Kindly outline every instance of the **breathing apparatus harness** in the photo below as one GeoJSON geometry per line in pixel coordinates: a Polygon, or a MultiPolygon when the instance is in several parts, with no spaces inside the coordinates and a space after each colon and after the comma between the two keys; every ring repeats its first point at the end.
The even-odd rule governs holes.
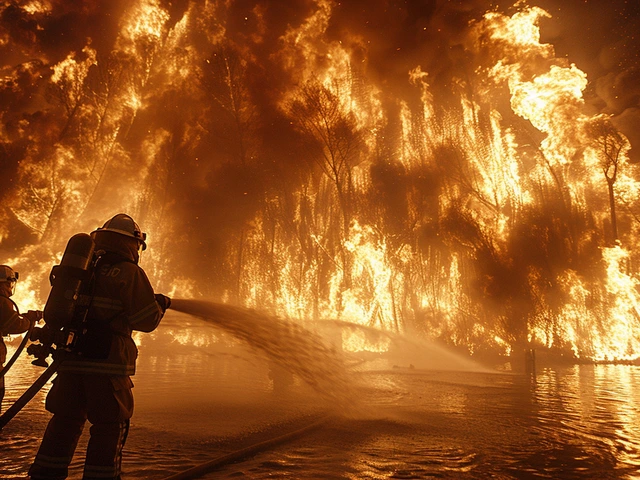
{"type": "Polygon", "coordinates": [[[32,331],[30,338],[33,343],[27,348],[27,352],[36,358],[31,363],[40,366],[47,367],[47,358],[50,354],[54,360],[69,353],[74,353],[91,358],[107,358],[109,344],[105,347],[96,336],[108,337],[111,332],[109,326],[111,320],[121,313],[116,312],[112,318],[102,320],[98,323],[86,318],[94,297],[96,273],[104,266],[124,262],[136,263],[119,253],[96,250],[94,239],[88,234],[81,233],[73,236],[69,241],[60,264],[53,267],[50,276],[52,288],[44,309],[45,326],[32,331]],[[104,351],[102,353],[91,351],[95,349],[104,351]]]}
{"type": "Polygon", "coordinates": [[[80,233],[71,237],[63,254],[60,264],[53,267],[50,274],[51,291],[44,308],[44,327],[33,330],[30,336],[32,343],[27,349],[27,353],[35,357],[32,364],[44,367],[48,366],[46,359],[50,354],[55,360],[66,352],[73,351],[85,328],[86,318],[92,299],[95,267],[99,258],[95,253],[95,242],[89,234],[80,233]]]}

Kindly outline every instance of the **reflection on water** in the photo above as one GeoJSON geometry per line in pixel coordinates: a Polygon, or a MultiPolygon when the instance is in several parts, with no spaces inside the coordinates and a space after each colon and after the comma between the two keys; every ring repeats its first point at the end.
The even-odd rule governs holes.
{"type": "Polygon", "coordinates": [[[610,465],[614,468],[619,465],[630,472],[640,469],[640,420],[639,416],[640,404],[640,371],[638,367],[630,366],[596,365],[598,366],[574,366],[561,371],[545,370],[532,387],[536,415],[538,420],[541,436],[552,438],[559,442],[563,440],[573,449],[582,451],[585,458],[575,458],[588,463],[589,457],[610,465]]]}
{"type": "Polygon", "coordinates": [[[424,372],[390,370],[360,373],[370,381],[366,401],[378,407],[376,417],[335,420],[332,425],[297,442],[262,454],[240,465],[234,465],[206,478],[234,478],[238,476],[259,479],[276,477],[308,479],[319,478],[377,479],[396,478],[537,478],[560,479],[582,478],[597,479],[640,478],[640,433],[637,422],[640,381],[638,367],[624,366],[576,366],[565,368],[543,368],[536,378],[502,374],[489,375],[476,373],[424,372]]]}
{"type": "MultiPolygon", "coordinates": [[[[503,373],[433,371],[398,367],[397,359],[368,357],[363,363],[353,358],[351,375],[363,407],[361,415],[332,418],[327,425],[292,442],[261,453],[244,462],[230,465],[204,478],[386,479],[391,478],[604,478],[640,478],[640,368],[632,366],[593,366],[547,367],[540,365],[536,377],[503,373]]],[[[125,452],[125,477],[159,479],[228,452],[302,426],[327,409],[325,401],[297,378],[285,393],[273,393],[268,360],[213,327],[172,313],[156,333],[139,337],[141,349],[135,384],[136,410],[125,452]],[[181,329],[186,343],[176,342],[171,332],[181,329]]],[[[25,475],[47,421],[42,392],[1,433],[0,479],[25,475]]],[[[42,372],[23,356],[8,376],[4,409],[42,372]]],[[[72,478],[80,478],[86,438],[84,436],[72,466],[72,478]]]]}

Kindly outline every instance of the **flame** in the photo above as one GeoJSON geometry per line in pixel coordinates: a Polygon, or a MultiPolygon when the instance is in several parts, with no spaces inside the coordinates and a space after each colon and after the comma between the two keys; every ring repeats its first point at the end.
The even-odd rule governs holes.
{"type": "Polygon", "coordinates": [[[345,351],[354,352],[377,352],[379,353],[388,351],[391,343],[390,338],[382,339],[373,339],[367,338],[367,335],[362,330],[343,330],[342,335],[342,347],[345,351]]]}
{"type": "Polygon", "coordinates": [[[636,358],[640,345],[640,326],[637,322],[640,318],[640,306],[639,279],[635,278],[624,272],[626,263],[629,257],[629,253],[620,247],[603,248],[603,256],[606,263],[607,280],[606,285],[606,290],[610,298],[610,304],[603,327],[606,334],[598,336],[595,345],[596,353],[595,360],[632,360],[636,358]]]}
{"type": "Polygon", "coordinates": [[[128,15],[126,16],[121,29],[121,43],[129,42],[133,44],[147,40],[155,41],[159,40],[163,33],[165,24],[169,18],[168,12],[162,8],[157,0],[140,0],[132,5],[128,15]]]}
{"type": "Polygon", "coordinates": [[[177,297],[187,299],[193,299],[198,298],[198,287],[196,283],[191,279],[187,277],[183,276],[177,276],[174,281],[171,285],[168,291],[167,295],[170,297],[177,297]]]}
{"type": "MultiPolygon", "coordinates": [[[[345,243],[345,249],[353,254],[352,280],[353,286],[347,290],[340,288],[343,276],[337,275],[331,283],[333,292],[333,302],[325,307],[329,310],[323,316],[328,317],[340,313],[344,319],[357,323],[366,323],[372,326],[378,324],[384,329],[399,330],[399,324],[398,313],[395,307],[396,298],[401,292],[396,288],[403,283],[402,275],[397,269],[393,269],[390,264],[385,240],[377,235],[373,228],[369,226],[361,226],[356,220],[351,228],[350,237],[345,243]]],[[[408,261],[410,254],[404,245],[394,255],[400,263],[408,261]]]]}
{"type": "Polygon", "coordinates": [[[67,96],[66,100],[70,102],[78,102],[77,98],[81,91],[84,82],[87,76],[90,67],[96,64],[96,51],[88,46],[83,49],[83,53],[88,57],[83,61],[79,62],[75,60],[75,53],[70,53],[67,58],[53,67],[53,73],[51,79],[53,82],[59,85],[64,82],[69,84],[67,96]]]}
{"type": "Polygon", "coordinates": [[[51,2],[44,0],[32,0],[21,5],[22,10],[32,15],[43,13],[47,13],[51,12],[52,8],[51,2]]]}
{"type": "MultiPolygon", "coordinates": [[[[458,118],[451,114],[442,121],[436,117],[427,74],[419,66],[408,72],[409,82],[419,89],[422,102],[419,119],[406,103],[402,105],[401,125],[402,145],[398,159],[407,171],[424,169],[424,160],[444,145],[456,143],[460,158],[468,163],[471,173],[460,171],[470,183],[451,184],[438,212],[439,216],[470,193],[480,227],[497,240],[495,249],[506,249],[513,224],[521,211],[536,205],[538,185],[554,183],[560,171],[553,169],[595,164],[601,152],[590,144],[587,126],[592,120],[584,111],[583,92],[587,85],[586,74],[573,65],[567,66],[556,63],[552,46],[540,44],[539,19],[550,15],[540,8],[526,8],[510,17],[496,13],[486,14],[477,31],[486,32],[495,50],[505,54],[486,70],[488,80],[508,84],[512,110],[544,134],[535,163],[525,174],[521,149],[515,132],[503,126],[502,116],[495,110],[490,110],[488,128],[481,129],[478,113],[484,108],[479,102],[461,94],[458,118]],[[548,70],[532,71],[525,65],[528,57],[546,58],[548,70]]],[[[396,251],[389,253],[386,236],[355,218],[342,244],[349,261],[328,250],[329,236],[321,231],[311,234],[320,256],[326,256],[335,267],[325,299],[318,302],[315,292],[305,286],[318,277],[319,262],[298,263],[290,248],[272,250],[279,265],[281,287],[264,296],[262,275],[255,271],[247,277],[252,284],[249,304],[256,306],[270,304],[277,311],[296,318],[310,311],[319,318],[341,318],[356,323],[403,332],[418,312],[429,311],[438,319],[436,325],[427,329],[432,337],[448,337],[453,343],[466,345],[471,353],[483,344],[508,354],[513,349],[499,323],[477,324],[487,320],[473,312],[474,304],[465,291],[469,288],[461,270],[470,268],[468,256],[454,253],[447,265],[437,267],[438,255],[428,257],[408,244],[395,242],[396,251]],[[438,282],[413,282],[414,275],[423,270],[438,278],[438,282]],[[416,300],[408,306],[406,289],[411,289],[416,300]]],[[[609,262],[606,285],[612,291],[612,279],[627,279],[620,291],[626,292],[615,306],[597,314],[585,307],[593,300],[593,288],[576,272],[568,269],[558,278],[568,302],[557,311],[541,304],[537,313],[531,315],[526,341],[550,348],[568,346],[576,356],[595,360],[638,359],[637,332],[629,328],[636,311],[628,305],[635,301],[635,286],[630,277],[620,276],[620,262],[611,262],[610,250],[602,249],[604,261],[609,262]],[[608,318],[608,328],[602,327],[603,318],[608,318]]],[[[362,114],[366,109],[349,88],[350,59],[339,44],[323,46],[329,66],[322,70],[321,84],[339,99],[340,109],[356,116],[360,127],[376,133],[381,117],[376,91],[372,89],[368,105],[375,115],[362,114]]],[[[327,9],[325,4],[294,36],[290,31],[288,38],[309,59],[317,58],[318,37],[326,27],[327,9]]],[[[587,194],[602,187],[602,175],[594,168],[589,182],[576,178],[567,184],[576,204],[588,205],[587,194]]],[[[637,199],[637,182],[624,172],[615,194],[629,203],[637,199]]],[[[351,168],[354,187],[366,191],[371,182],[369,161],[351,168]]],[[[386,346],[363,346],[362,340],[351,333],[343,339],[343,348],[357,350],[365,347],[378,352],[386,346]]],[[[264,242],[264,221],[256,219],[254,241],[264,242]]],[[[536,289],[537,274],[529,277],[527,288],[536,289]]],[[[322,188],[331,188],[331,176],[322,178],[322,188]]],[[[621,148],[621,165],[625,162],[626,147],[621,148]]],[[[298,212],[307,197],[299,196],[298,212]]],[[[275,246],[285,247],[286,242],[275,241],[275,246]]],[[[310,61],[306,71],[315,72],[310,61]]],[[[375,135],[372,145],[382,137],[375,135]]],[[[416,223],[421,216],[416,209],[416,223]]],[[[484,89],[478,95],[489,95],[484,89]]]]}
{"type": "Polygon", "coordinates": [[[493,41],[503,42],[514,48],[528,48],[534,50],[546,50],[550,55],[552,47],[549,45],[540,45],[540,31],[538,23],[541,18],[552,17],[549,13],[538,7],[525,8],[509,17],[496,12],[489,12],[485,14],[483,26],[489,31],[490,36],[493,41]]]}
{"type": "Polygon", "coordinates": [[[553,65],[547,73],[537,76],[533,80],[526,82],[511,81],[510,86],[512,93],[511,101],[514,112],[528,120],[541,131],[549,134],[540,146],[546,157],[554,164],[566,164],[573,158],[579,146],[575,140],[581,140],[571,127],[585,121],[586,117],[578,112],[583,105],[582,93],[587,84],[586,74],[574,66],[565,68],[553,65]]]}
{"type": "Polygon", "coordinates": [[[7,259],[6,264],[13,266],[14,270],[20,272],[20,278],[16,285],[15,293],[12,297],[22,314],[30,310],[43,310],[43,303],[41,295],[43,278],[48,280],[51,266],[60,262],[62,251],[57,254],[51,253],[44,257],[41,252],[34,252],[34,247],[24,249],[23,256],[7,259]],[[39,260],[37,263],[33,262],[34,253],[39,260]]]}
{"type": "MultiPolygon", "coordinates": [[[[12,298],[15,301],[19,308],[21,313],[25,313],[29,310],[41,310],[41,304],[39,299],[36,294],[39,289],[37,283],[40,280],[33,274],[25,278],[20,280],[16,287],[16,291],[12,298]]],[[[8,262],[14,264],[17,262],[8,262]]]]}
{"type": "MultiPolygon", "coordinates": [[[[373,64],[376,45],[356,28],[341,33],[337,25],[341,5],[325,0],[310,3],[302,15],[275,27],[270,5],[241,8],[224,1],[195,2],[170,8],[157,0],[136,0],[120,16],[109,50],[94,38],[78,51],[60,54],[46,79],[35,62],[4,78],[7,90],[38,80],[47,85],[47,129],[38,130],[36,116],[18,115],[1,130],[2,143],[21,147],[14,192],[0,218],[0,241],[12,240],[11,224],[29,233],[21,238],[24,247],[5,257],[25,273],[17,294],[21,307],[36,308],[44,301],[43,283],[70,234],[91,230],[118,210],[132,213],[149,233],[149,249],[141,261],[158,288],[181,297],[215,296],[306,323],[331,318],[406,335],[419,335],[480,354],[488,350],[505,355],[527,345],[597,361],[634,361],[640,358],[638,322],[637,211],[640,189],[630,160],[631,142],[615,129],[612,115],[594,114],[586,108],[587,73],[555,54],[553,45],[541,43],[539,20],[550,17],[545,10],[518,2],[510,15],[493,10],[471,23],[455,47],[465,51],[448,73],[431,71],[421,57],[403,57],[401,76],[373,64]]],[[[355,329],[343,331],[342,345],[346,350],[383,352],[390,346],[355,329]]],[[[30,1],[21,7],[28,15],[47,14],[57,6],[47,1],[30,1]]],[[[172,331],[178,342],[201,342],[172,331]]]]}

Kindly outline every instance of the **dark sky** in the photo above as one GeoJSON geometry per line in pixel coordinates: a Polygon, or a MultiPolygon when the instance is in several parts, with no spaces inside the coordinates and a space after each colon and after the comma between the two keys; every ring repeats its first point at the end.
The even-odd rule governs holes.
{"type": "Polygon", "coordinates": [[[601,112],[615,115],[614,123],[630,140],[635,147],[631,157],[636,161],[640,158],[637,153],[640,143],[640,0],[535,0],[529,4],[541,7],[550,13],[553,18],[541,20],[541,42],[554,44],[557,57],[565,57],[588,75],[589,85],[584,97],[590,105],[594,107],[594,112],[601,112]]]}
{"type": "Polygon", "coordinates": [[[549,12],[553,18],[541,20],[541,40],[555,45],[557,56],[563,56],[586,72],[590,81],[597,92],[607,104],[607,108],[611,113],[620,114],[621,110],[632,105],[638,107],[638,95],[640,88],[640,3],[636,0],[615,0],[611,1],[593,0],[538,0],[534,2],[549,12]],[[613,88],[618,91],[612,92],[607,90],[613,88]]]}

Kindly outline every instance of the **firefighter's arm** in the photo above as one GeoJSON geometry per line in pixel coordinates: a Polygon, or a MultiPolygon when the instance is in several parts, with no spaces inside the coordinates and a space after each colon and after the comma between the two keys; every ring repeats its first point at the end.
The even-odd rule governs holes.
{"type": "Polygon", "coordinates": [[[151,332],[158,326],[163,316],[164,311],[157,301],[152,287],[146,275],[142,269],[129,263],[131,270],[130,281],[124,286],[126,290],[122,292],[123,305],[131,327],[134,330],[145,332],[151,332]]]}
{"type": "Polygon", "coordinates": [[[163,313],[169,308],[170,308],[171,302],[171,298],[163,294],[155,294],[155,298],[163,313]]]}
{"type": "Polygon", "coordinates": [[[31,322],[26,316],[20,316],[15,309],[12,301],[5,297],[0,297],[0,330],[3,335],[10,334],[19,334],[25,332],[30,328],[31,322]]]}

